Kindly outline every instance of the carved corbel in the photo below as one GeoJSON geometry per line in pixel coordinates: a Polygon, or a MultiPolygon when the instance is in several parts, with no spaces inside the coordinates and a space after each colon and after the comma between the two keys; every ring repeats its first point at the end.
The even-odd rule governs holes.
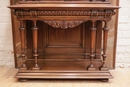
{"type": "Polygon", "coordinates": [[[14,14],[18,17],[24,17],[24,11],[22,10],[14,10],[14,14]]]}
{"type": "Polygon", "coordinates": [[[105,10],[105,14],[104,17],[107,18],[109,17],[110,19],[113,15],[117,14],[112,10],[105,10]]]}

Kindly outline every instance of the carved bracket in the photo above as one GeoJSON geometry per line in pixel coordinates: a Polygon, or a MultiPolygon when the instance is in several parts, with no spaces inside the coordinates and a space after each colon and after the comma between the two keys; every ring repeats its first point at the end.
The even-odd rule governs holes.
{"type": "Polygon", "coordinates": [[[86,21],[43,21],[46,23],[55,28],[63,28],[61,29],[73,28],[79,25],[84,22],[86,21]]]}

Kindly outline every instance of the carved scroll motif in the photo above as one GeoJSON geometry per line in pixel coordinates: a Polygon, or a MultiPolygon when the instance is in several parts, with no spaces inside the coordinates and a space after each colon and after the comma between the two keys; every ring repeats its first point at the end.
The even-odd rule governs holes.
{"type": "Polygon", "coordinates": [[[73,28],[79,25],[84,22],[86,21],[43,21],[46,23],[55,28],[63,28],[61,29],[73,28]]]}

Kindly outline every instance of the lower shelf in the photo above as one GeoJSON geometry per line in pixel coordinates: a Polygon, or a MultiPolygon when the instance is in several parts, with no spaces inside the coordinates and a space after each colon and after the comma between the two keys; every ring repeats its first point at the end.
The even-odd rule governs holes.
{"type": "Polygon", "coordinates": [[[34,64],[34,62],[32,61],[27,61],[27,63],[26,63],[29,68],[26,70],[19,70],[15,77],[15,78],[19,78],[34,79],[112,79],[113,77],[108,70],[106,71],[101,71],[99,70],[99,66],[102,64],[100,60],[94,60],[94,65],[96,68],[96,70],[92,71],[90,71],[86,69],[87,67],[90,63],[91,62],[83,61],[77,61],[73,62],[75,61],[68,62],[62,61],[58,62],[54,61],[55,62],[50,61],[46,62],[40,61],[39,64],[41,68],[39,69],[41,70],[33,70],[32,68],[34,64]]]}

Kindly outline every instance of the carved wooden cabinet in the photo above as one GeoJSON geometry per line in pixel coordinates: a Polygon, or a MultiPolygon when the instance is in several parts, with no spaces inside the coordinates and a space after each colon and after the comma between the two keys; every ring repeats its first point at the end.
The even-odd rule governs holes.
{"type": "Polygon", "coordinates": [[[16,61],[16,66],[19,67],[19,70],[15,77],[20,79],[22,81],[29,79],[67,79],[99,79],[104,81],[108,81],[108,79],[113,78],[109,71],[109,70],[106,64],[106,59],[110,61],[107,55],[107,46],[108,32],[110,28],[109,25],[112,16],[116,14],[115,10],[120,7],[111,5],[110,0],[13,0],[14,4],[8,7],[12,9],[12,15],[16,20],[12,20],[13,24],[13,28],[15,28],[14,40],[15,38],[14,46],[16,61]],[[16,38],[17,35],[17,40],[16,38]]]}

